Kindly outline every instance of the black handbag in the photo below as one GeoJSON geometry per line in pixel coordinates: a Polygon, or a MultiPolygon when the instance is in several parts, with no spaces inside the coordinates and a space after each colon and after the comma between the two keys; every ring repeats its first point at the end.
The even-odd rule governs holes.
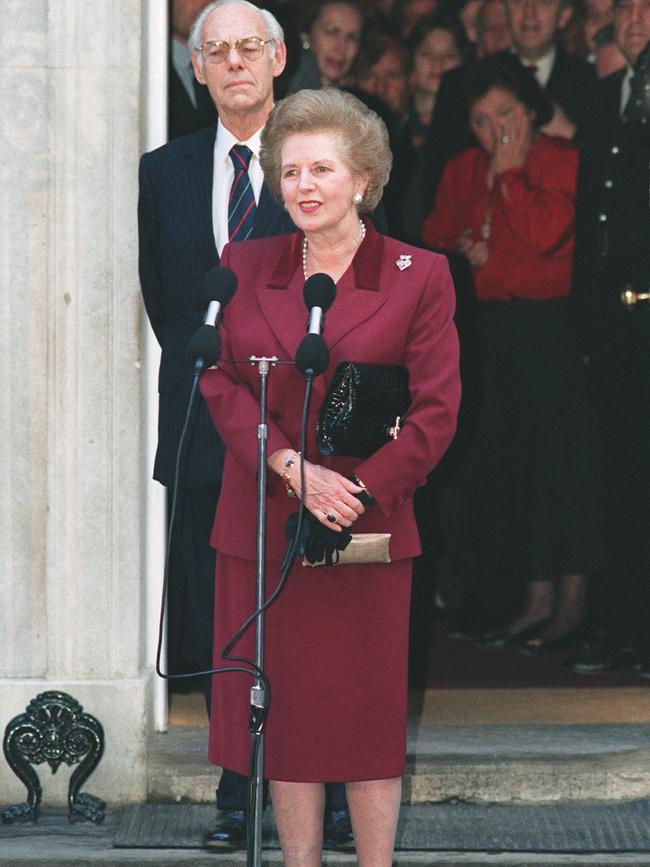
{"type": "Polygon", "coordinates": [[[339,456],[368,457],[384,444],[398,436],[400,427],[410,403],[410,395],[408,387],[408,372],[405,367],[343,361],[337,367],[320,411],[317,423],[317,443],[321,454],[339,456]]]}

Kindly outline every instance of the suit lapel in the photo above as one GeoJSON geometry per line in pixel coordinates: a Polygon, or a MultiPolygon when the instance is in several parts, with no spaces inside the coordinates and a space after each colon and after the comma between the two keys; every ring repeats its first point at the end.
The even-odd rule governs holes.
{"type": "Polygon", "coordinates": [[[381,270],[384,254],[384,241],[382,235],[377,232],[369,219],[366,219],[366,237],[357,252],[353,261],[351,270],[344,275],[339,282],[340,291],[346,295],[347,300],[352,303],[345,303],[344,314],[338,314],[336,300],[328,316],[324,335],[331,350],[353,330],[365,322],[379,310],[387,300],[387,287],[381,283],[381,270]]]}
{"type": "Polygon", "coordinates": [[[621,114],[621,99],[623,82],[627,73],[627,66],[622,69],[617,71],[601,80],[601,91],[604,95],[602,103],[603,113],[605,117],[618,119],[620,122],[621,114]]]}
{"type": "Polygon", "coordinates": [[[212,216],[212,194],[214,163],[214,147],[216,132],[216,124],[191,137],[187,144],[183,154],[185,161],[185,175],[178,179],[184,189],[180,191],[180,195],[190,195],[192,200],[189,212],[194,222],[194,230],[192,234],[196,239],[197,248],[204,250],[211,250],[217,258],[212,216]]]}
{"type": "MultiPolygon", "coordinates": [[[[292,286],[300,279],[294,276],[300,261],[302,234],[296,233],[278,240],[276,263],[268,263],[271,267],[271,279],[264,285],[260,285],[256,291],[257,300],[264,317],[289,358],[293,358],[298,344],[305,332],[306,314],[302,319],[296,316],[297,307],[296,300],[297,285],[292,286]]],[[[265,263],[259,263],[263,268],[265,263]]]]}

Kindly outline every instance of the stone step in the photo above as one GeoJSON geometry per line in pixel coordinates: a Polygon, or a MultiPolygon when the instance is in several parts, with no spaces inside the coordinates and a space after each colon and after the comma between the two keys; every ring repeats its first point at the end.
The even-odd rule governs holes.
{"type": "MultiPolygon", "coordinates": [[[[404,780],[404,801],[413,804],[455,801],[473,803],[527,804],[608,802],[636,800],[650,797],[650,726],[644,724],[476,726],[423,725],[412,721],[409,726],[407,770],[404,780]]],[[[174,726],[167,733],[151,735],[148,756],[148,802],[212,802],[220,771],[207,762],[207,731],[206,727],[174,726]]]]}
{"type": "MultiPolygon", "coordinates": [[[[244,852],[217,854],[197,849],[114,849],[112,843],[120,815],[109,812],[103,825],[97,826],[80,822],[69,827],[64,813],[45,811],[36,825],[0,826],[0,867],[122,867],[126,865],[154,865],[158,867],[200,867],[205,864],[220,867],[241,867],[248,861],[244,852]]],[[[534,852],[425,852],[412,851],[395,853],[393,866],[414,865],[425,867],[557,867],[650,867],[650,853],[642,852],[579,854],[572,853],[554,854],[534,852]]],[[[324,852],[323,865],[355,865],[357,860],[353,854],[324,852]]],[[[283,862],[280,851],[264,851],[262,857],[262,867],[281,867],[283,862]]]]}

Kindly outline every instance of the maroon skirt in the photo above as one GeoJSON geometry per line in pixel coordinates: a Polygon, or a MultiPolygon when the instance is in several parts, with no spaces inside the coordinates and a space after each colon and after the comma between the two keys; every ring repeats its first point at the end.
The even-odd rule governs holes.
{"type": "MultiPolygon", "coordinates": [[[[394,778],[403,775],[406,749],[408,636],[412,560],[391,563],[309,568],[296,561],[281,595],[265,614],[265,669],[271,684],[271,705],[265,731],[264,778],[298,782],[342,782],[394,778]]],[[[209,757],[213,763],[247,775],[249,770],[251,739],[248,729],[251,677],[241,673],[213,675],[209,757]]],[[[218,554],[216,571],[214,667],[226,665],[221,655],[223,648],[255,607],[255,562],[218,554]]],[[[254,659],[254,627],[250,628],[232,654],[254,659]]],[[[266,594],[267,598],[278,582],[279,564],[267,563],[266,594]]]]}

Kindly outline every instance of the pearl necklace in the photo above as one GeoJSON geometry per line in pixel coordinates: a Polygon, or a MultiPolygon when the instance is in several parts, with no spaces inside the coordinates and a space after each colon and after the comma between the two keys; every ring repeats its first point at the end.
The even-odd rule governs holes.
{"type": "MultiPolygon", "coordinates": [[[[303,240],[302,251],[302,257],[303,271],[305,279],[309,277],[307,265],[308,243],[306,235],[303,240]]],[[[360,229],[360,233],[356,243],[356,250],[360,246],[364,239],[366,234],[366,227],[363,221],[359,218],[360,229]]]]}

